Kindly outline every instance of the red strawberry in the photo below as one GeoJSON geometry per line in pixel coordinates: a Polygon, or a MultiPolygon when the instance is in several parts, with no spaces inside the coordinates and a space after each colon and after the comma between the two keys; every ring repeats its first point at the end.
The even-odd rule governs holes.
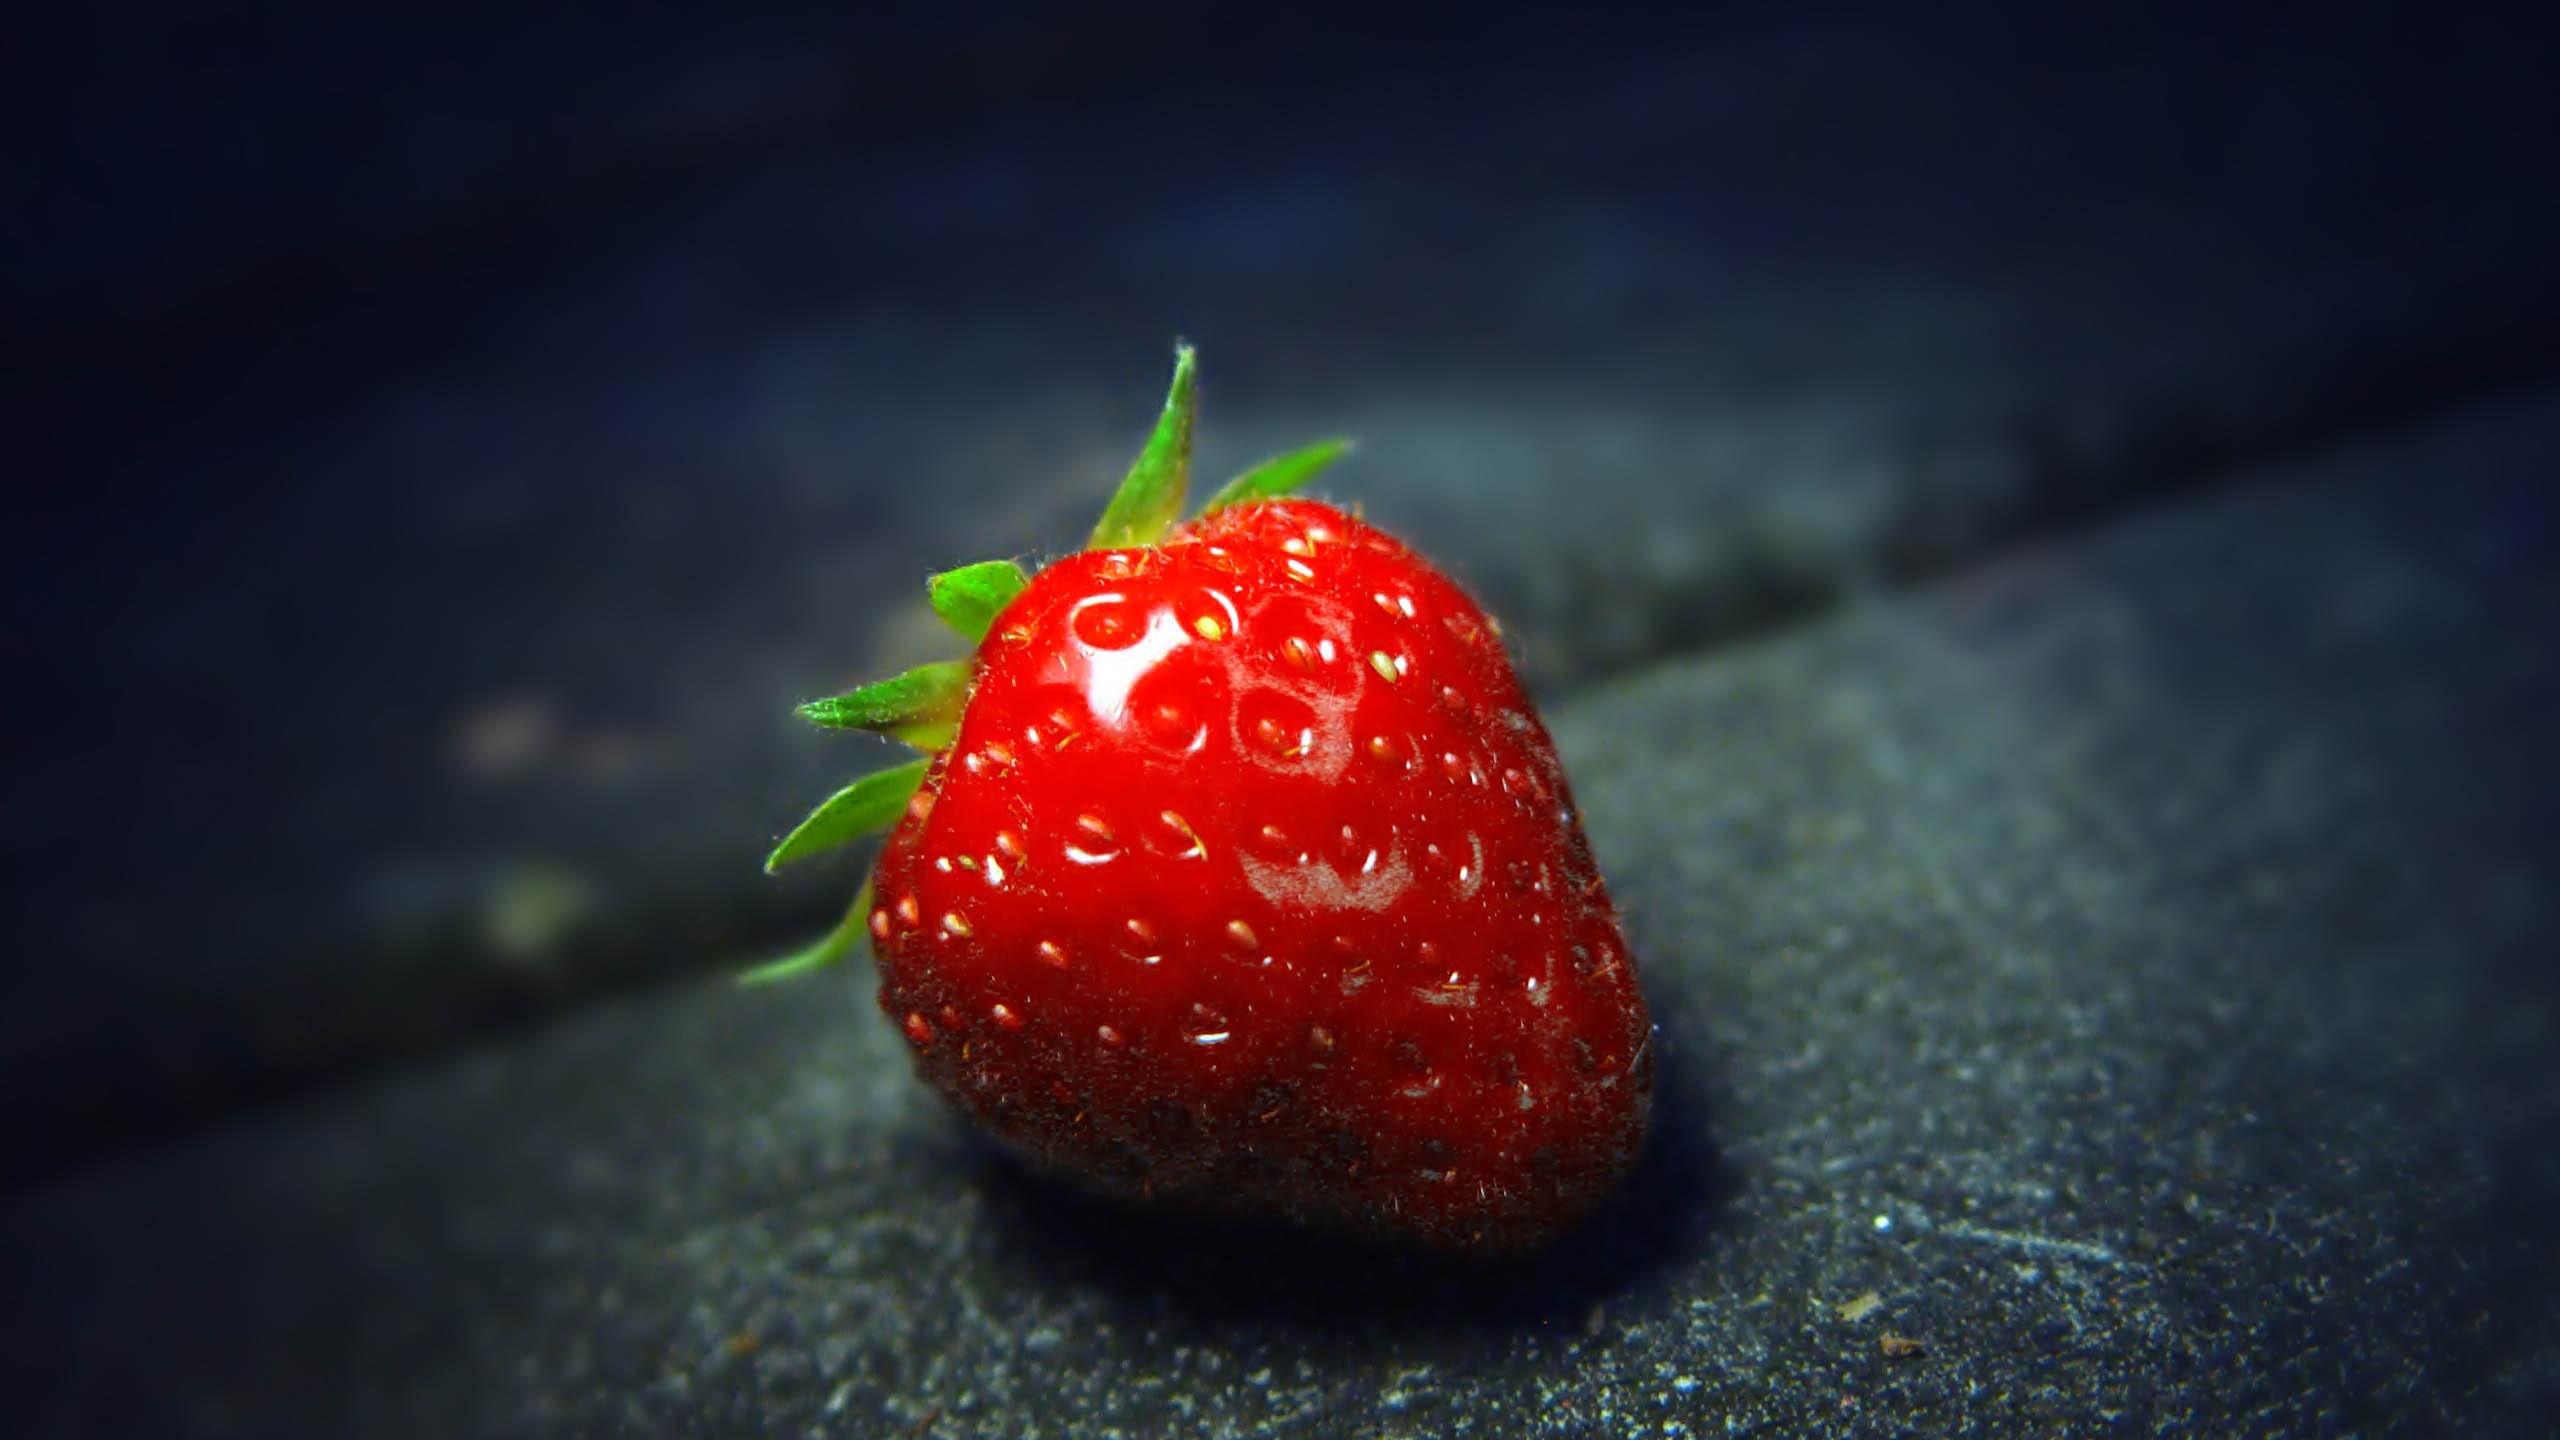
{"type": "Polygon", "coordinates": [[[1279,498],[1341,452],[1324,445],[1257,468],[1177,528],[1192,405],[1188,350],[1156,435],[1089,548],[1027,580],[1003,562],[937,578],[936,605],[982,639],[972,666],[933,667],[809,708],[818,719],[904,732],[937,755],[848,789],[777,850],[778,862],[897,817],[857,914],[807,963],[834,958],[860,926],[879,958],[880,1001],[934,1087],[1029,1159],[1110,1194],[1295,1221],[1455,1250],[1509,1251],[1545,1241],[1588,1211],[1632,1166],[1650,1111],[1650,1029],[1633,966],[1547,735],[1514,676],[1494,625],[1454,583],[1393,538],[1325,504],[1279,498]]]}

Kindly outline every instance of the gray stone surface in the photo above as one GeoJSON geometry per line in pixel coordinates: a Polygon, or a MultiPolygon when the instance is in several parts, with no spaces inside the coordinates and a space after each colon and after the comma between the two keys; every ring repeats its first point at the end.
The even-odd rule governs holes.
{"type": "Polygon", "coordinates": [[[1536,1264],[1484,1272],[1097,1209],[1021,1177],[916,1091],[858,976],[775,992],[688,984],[612,1004],[543,1032],[20,1195],[0,1211],[0,1301],[14,1434],[334,1434],[1596,1436],[1651,1435],[2538,1435],[2560,1401],[2549,1216],[2560,1202],[2555,772],[2547,737],[2560,732],[2560,555],[2546,483],[2560,466],[2560,396],[2539,396],[2326,468],[2260,484],[1742,650],[1605,687],[1552,716],[1663,1024],[1661,1130],[1645,1171],[1594,1225],[1536,1264]]]}

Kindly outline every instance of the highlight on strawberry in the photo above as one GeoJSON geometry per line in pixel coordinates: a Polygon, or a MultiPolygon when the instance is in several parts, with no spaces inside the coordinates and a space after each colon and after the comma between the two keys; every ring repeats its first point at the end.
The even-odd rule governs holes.
{"type": "Polygon", "coordinates": [[[877,960],[880,1004],[928,1084],[1034,1166],[1128,1201],[1284,1221],[1455,1253],[1536,1248],[1583,1217],[1636,1163],[1652,1106],[1652,1032],[1634,964],[1548,734],[1515,676],[1498,627],[1447,575],[1355,514],[1293,495],[1349,448],[1331,439],[1254,466],[1183,521],[1196,405],[1194,352],[1181,346],[1161,417],[1084,549],[1031,574],[1004,559],[932,576],[930,602],[974,653],[799,707],[814,724],[886,733],[926,753],[832,795],[774,848],[768,870],[887,830],[876,864],[843,925],[814,947],[744,977],[764,981],[834,964],[867,939],[877,960]]]}

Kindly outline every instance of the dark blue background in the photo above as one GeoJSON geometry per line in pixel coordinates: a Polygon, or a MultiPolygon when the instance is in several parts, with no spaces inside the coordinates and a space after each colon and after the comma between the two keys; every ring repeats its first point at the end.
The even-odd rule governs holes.
{"type": "Polygon", "coordinates": [[[948,562],[1070,546],[1146,421],[1177,334],[1204,347],[1208,466],[1346,429],[1368,447],[1339,481],[1517,619],[1529,674],[1550,698],[2251,471],[2318,455],[2554,373],[2560,318],[2559,116],[2550,12],[1807,4],[1512,11],[1462,7],[978,3],[926,7],[658,5],[604,14],[481,4],[52,12],[9,42],[4,606],[7,664],[5,1102],[14,1175],[314,1089],[649,978],[741,963],[825,920],[846,873],[776,887],[755,872],[763,843],[870,753],[791,730],[786,703],[916,655],[915,582],[948,562]]]}

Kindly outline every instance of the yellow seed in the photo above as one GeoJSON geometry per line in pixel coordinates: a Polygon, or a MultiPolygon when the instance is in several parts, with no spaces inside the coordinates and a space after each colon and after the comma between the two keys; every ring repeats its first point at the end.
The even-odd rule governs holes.
{"type": "Polygon", "coordinates": [[[1382,679],[1392,683],[1398,678],[1399,671],[1394,661],[1384,651],[1372,651],[1369,657],[1370,666],[1382,679]]]}
{"type": "Polygon", "coordinates": [[[1189,848],[1183,852],[1181,858],[1206,858],[1205,846],[1198,834],[1179,812],[1167,810],[1160,813],[1164,823],[1181,834],[1188,842],[1189,848]]]}
{"type": "Polygon", "coordinates": [[[1217,616],[1204,614],[1195,620],[1193,628],[1205,640],[1216,643],[1225,637],[1225,628],[1217,616]]]}

